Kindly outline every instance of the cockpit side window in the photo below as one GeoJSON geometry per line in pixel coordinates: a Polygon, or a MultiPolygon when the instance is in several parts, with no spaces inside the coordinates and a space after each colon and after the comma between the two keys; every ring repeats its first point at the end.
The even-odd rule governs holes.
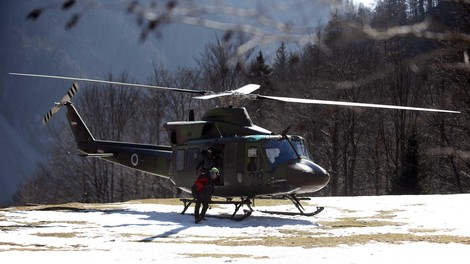
{"type": "Polygon", "coordinates": [[[306,141],[304,140],[292,140],[292,142],[296,150],[301,157],[311,159],[311,155],[306,141]]]}
{"type": "Polygon", "coordinates": [[[279,158],[280,153],[280,149],[278,148],[272,147],[274,148],[266,148],[266,154],[271,164],[273,164],[275,161],[278,156],[279,158]]]}
{"type": "MultiPolygon", "coordinates": [[[[286,161],[298,158],[292,147],[287,140],[283,139],[281,140],[276,139],[272,140],[265,140],[265,149],[266,155],[268,159],[272,166],[277,166],[277,165],[286,161]]],[[[301,157],[310,159],[310,154],[303,140],[293,140],[292,144],[297,152],[301,157]]]]}

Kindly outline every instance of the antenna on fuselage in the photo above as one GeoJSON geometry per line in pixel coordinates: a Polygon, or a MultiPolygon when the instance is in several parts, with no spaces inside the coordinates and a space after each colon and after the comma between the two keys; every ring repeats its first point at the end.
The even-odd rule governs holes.
{"type": "Polygon", "coordinates": [[[294,152],[298,159],[302,159],[301,158],[299,154],[295,148],[291,141],[288,137],[287,134],[290,129],[291,128],[293,124],[290,124],[288,127],[281,132],[281,135],[283,139],[286,139],[294,152]]]}

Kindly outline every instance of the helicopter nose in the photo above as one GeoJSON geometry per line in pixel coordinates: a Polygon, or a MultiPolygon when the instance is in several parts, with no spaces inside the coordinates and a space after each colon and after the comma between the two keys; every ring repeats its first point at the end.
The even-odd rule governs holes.
{"type": "Polygon", "coordinates": [[[295,161],[290,161],[286,163],[281,165],[276,172],[277,179],[284,178],[296,193],[304,193],[315,192],[321,189],[326,186],[330,179],[329,173],[324,169],[310,160],[302,159],[295,161]]]}

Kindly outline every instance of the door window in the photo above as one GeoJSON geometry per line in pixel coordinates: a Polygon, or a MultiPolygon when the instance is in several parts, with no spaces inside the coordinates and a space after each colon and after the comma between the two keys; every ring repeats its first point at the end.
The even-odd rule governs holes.
{"type": "Polygon", "coordinates": [[[185,166],[185,150],[177,150],[176,153],[176,171],[180,171],[184,170],[185,166]]]}

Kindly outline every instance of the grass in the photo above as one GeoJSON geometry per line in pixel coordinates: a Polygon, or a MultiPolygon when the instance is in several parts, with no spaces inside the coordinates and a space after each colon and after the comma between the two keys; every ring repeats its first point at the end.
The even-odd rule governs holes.
{"type": "Polygon", "coordinates": [[[192,254],[180,254],[187,257],[188,258],[202,258],[206,257],[211,258],[224,258],[237,259],[241,258],[258,259],[265,259],[270,258],[266,256],[262,256],[262,257],[245,254],[224,254],[210,253],[212,254],[206,253],[194,253],[192,254]]]}
{"type": "Polygon", "coordinates": [[[423,242],[445,244],[455,243],[460,244],[470,245],[470,237],[465,237],[445,235],[436,235],[428,236],[413,234],[394,234],[390,233],[378,234],[361,234],[345,236],[315,236],[308,232],[296,231],[295,234],[280,237],[278,236],[271,236],[261,237],[255,240],[251,239],[241,239],[238,237],[228,238],[212,241],[205,241],[202,243],[211,243],[220,246],[226,246],[231,247],[238,246],[242,246],[295,247],[311,248],[326,247],[336,247],[340,245],[362,245],[374,242],[378,243],[397,244],[412,242],[423,242]]]}
{"type": "Polygon", "coordinates": [[[80,203],[74,202],[72,203],[58,204],[42,205],[38,204],[25,206],[11,207],[0,210],[3,211],[7,211],[11,212],[20,211],[79,211],[94,210],[99,211],[114,210],[119,209],[118,205],[109,204],[91,203],[80,203]]]}
{"type": "Polygon", "coordinates": [[[393,226],[404,225],[404,223],[400,223],[389,221],[380,220],[372,219],[365,219],[354,217],[351,217],[347,218],[338,218],[334,221],[319,221],[318,223],[324,227],[322,228],[333,229],[338,229],[356,227],[372,227],[393,226]]]}
{"type": "MultiPolygon", "coordinates": [[[[24,206],[12,207],[0,209],[0,211],[23,211],[40,210],[44,211],[48,210],[53,211],[83,211],[87,210],[104,211],[120,210],[120,208],[122,203],[115,204],[111,203],[102,204],[100,203],[85,203],[71,202],[73,203],[57,204],[43,205],[39,204],[35,204],[24,206]]],[[[179,198],[156,198],[154,199],[131,200],[129,201],[123,203],[125,204],[152,204],[175,205],[183,205],[179,198]]],[[[293,205],[289,200],[277,199],[257,199],[253,202],[255,206],[268,206],[289,205],[293,205]]],[[[220,198],[214,197],[213,200],[218,201],[225,201],[225,198],[220,198]]],[[[3,216],[0,216],[0,221],[2,220],[3,216]]]]}
{"type": "Polygon", "coordinates": [[[158,199],[150,199],[136,200],[132,200],[125,203],[127,204],[155,204],[174,205],[180,205],[184,204],[180,201],[180,198],[162,198],[158,199]]]}
{"type": "Polygon", "coordinates": [[[76,237],[78,233],[70,232],[66,232],[68,233],[39,233],[31,234],[41,237],[47,237],[64,238],[72,238],[76,237]]]}
{"type": "MultiPolygon", "coordinates": [[[[281,236],[271,236],[259,237],[255,239],[251,238],[229,237],[213,240],[193,240],[192,244],[209,244],[226,247],[251,246],[282,247],[299,247],[308,248],[335,247],[342,245],[346,245],[350,246],[357,245],[364,245],[370,243],[400,244],[414,242],[422,242],[442,244],[449,244],[454,243],[459,244],[470,245],[470,237],[466,237],[447,235],[422,235],[410,233],[389,233],[367,234],[360,234],[345,236],[329,236],[300,231],[292,231],[289,235],[281,236]]],[[[182,243],[177,240],[167,241],[156,240],[151,243],[182,243]]],[[[186,240],[184,243],[189,243],[186,240]]]]}
{"type": "MultiPolygon", "coordinates": [[[[134,200],[126,202],[126,203],[131,204],[155,204],[176,205],[180,205],[184,204],[180,201],[180,198],[164,198],[160,199],[152,199],[134,200]]],[[[293,205],[291,204],[293,203],[288,200],[278,199],[255,199],[254,202],[255,206],[268,206],[289,205],[293,205]]],[[[211,200],[218,201],[224,201],[227,199],[215,197],[211,200]]]]}
{"type": "Polygon", "coordinates": [[[413,228],[408,230],[411,232],[414,233],[434,233],[440,231],[439,229],[423,228],[413,228]]]}
{"type": "Polygon", "coordinates": [[[31,244],[27,245],[14,243],[4,242],[0,242],[0,247],[4,246],[8,248],[6,249],[0,249],[0,252],[11,251],[22,251],[26,252],[43,251],[76,251],[78,250],[83,251],[87,250],[87,246],[78,244],[71,245],[67,247],[62,247],[50,246],[42,244],[31,244]]]}
{"type": "Polygon", "coordinates": [[[377,214],[373,217],[377,218],[386,219],[392,219],[397,216],[397,213],[402,212],[405,210],[400,210],[396,209],[398,210],[381,210],[377,211],[377,214]]]}

